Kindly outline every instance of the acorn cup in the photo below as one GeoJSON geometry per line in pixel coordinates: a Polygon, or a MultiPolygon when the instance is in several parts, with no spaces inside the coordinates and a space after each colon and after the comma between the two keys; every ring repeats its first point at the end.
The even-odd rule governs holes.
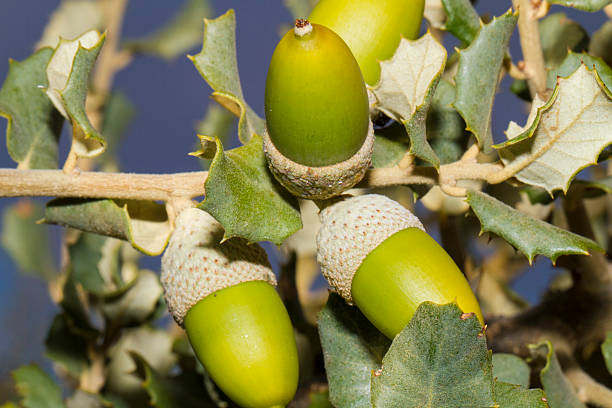
{"type": "Polygon", "coordinates": [[[407,325],[419,305],[426,300],[440,304],[455,302],[466,313],[475,313],[482,324],[484,323],[479,305],[465,277],[447,253],[427,234],[418,218],[398,203],[384,196],[369,194],[335,202],[321,211],[320,216],[322,225],[317,236],[317,258],[323,274],[333,289],[339,293],[348,303],[356,305],[372,324],[392,340],[407,325]]]}
{"type": "Polygon", "coordinates": [[[170,312],[177,323],[185,329],[194,352],[213,380],[226,395],[242,407],[251,408],[283,407],[294,398],[298,382],[298,358],[293,329],[287,312],[275,288],[276,280],[263,249],[257,244],[248,245],[244,239],[234,238],[221,243],[224,232],[222,226],[209,214],[195,207],[181,211],[176,220],[176,226],[162,260],[161,282],[164,288],[164,296],[170,312]]]}
{"type": "Polygon", "coordinates": [[[370,164],[374,140],[373,128],[369,116],[368,96],[360,69],[349,48],[340,37],[331,30],[321,25],[311,24],[306,20],[296,20],[295,27],[284,36],[277,46],[272,57],[267,76],[265,98],[266,126],[267,130],[264,135],[264,149],[270,169],[278,181],[293,194],[306,199],[325,199],[343,192],[361,180],[370,164]]]}
{"type": "Polygon", "coordinates": [[[336,33],[348,44],[360,67],[366,83],[373,87],[379,81],[380,75],[379,61],[391,58],[399,44],[401,38],[414,39],[418,36],[424,11],[424,0],[320,0],[314,8],[309,18],[311,22],[323,25],[331,29],[336,33]]]}

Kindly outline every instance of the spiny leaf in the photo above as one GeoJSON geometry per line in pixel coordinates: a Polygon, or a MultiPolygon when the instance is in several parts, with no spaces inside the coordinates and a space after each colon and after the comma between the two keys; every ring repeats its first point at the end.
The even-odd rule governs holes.
{"type": "Polygon", "coordinates": [[[72,150],[80,157],[94,157],[102,153],[106,147],[106,142],[103,137],[92,125],[87,115],[85,104],[88,91],[88,79],[105,39],[105,35],[101,35],[96,31],[90,31],[73,40],[61,40],[50,59],[46,70],[48,82],[47,95],[63,116],[71,121],[73,132],[72,150]]]}
{"type": "Polygon", "coordinates": [[[48,202],[43,222],[71,227],[84,231],[91,232],[128,241],[134,248],[148,255],[158,255],[162,253],[170,236],[171,229],[164,205],[148,201],[97,199],[56,199],[48,202]]]}
{"type": "Polygon", "coordinates": [[[391,342],[371,324],[356,307],[349,306],[338,294],[330,294],[327,304],[320,314],[318,320],[318,326],[329,385],[329,397],[334,406],[355,408],[360,407],[370,407],[370,385],[371,371],[379,368],[383,357],[391,342]]]}
{"type": "Polygon", "coordinates": [[[530,371],[529,367],[522,358],[512,354],[502,353],[494,353],[492,357],[493,371],[493,375],[496,380],[507,383],[519,385],[526,388],[529,386],[529,381],[530,371]]]}
{"type": "Polygon", "coordinates": [[[297,199],[281,188],[268,170],[264,156],[261,137],[255,133],[248,143],[238,148],[225,152],[219,139],[200,136],[203,142],[209,146],[215,146],[216,150],[205,185],[206,197],[199,207],[209,213],[222,224],[225,230],[225,239],[237,236],[244,238],[251,242],[270,241],[279,245],[288,237],[302,227],[297,199]]]}
{"type": "Polygon", "coordinates": [[[494,387],[496,407],[503,408],[548,408],[549,406],[543,390],[539,389],[528,389],[525,387],[509,383],[495,381],[495,387],[494,387]]]}
{"type": "Polygon", "coordinates": [[[105,171],[118,171],[119,168],[117,154],[121,141],[135,113],[135,107],[127,98],[124,94],[118,91],[113,91],[107,101],[104,110],[104,117],[102,125],[102,131],[108,143],[108,147],[104,154],[100,159],[104,167],[105,171]]]}
{"type": "Polygon", "coordinates": [[[146,53],[154,55],[170,60],[188,51],[198,44],[202,37],[202,20],[212,13],[211,7],[208,0],[188,0],[171,20],[158,30],[142,38],[128,41],[125,47],[137,53],[146,53]]]}
{"type": "Polygon", "coordinates": [[[12,372],[18,393],[22,396],[21,404],[26,408],[64,408],[65,406],[62,400],[62,390],[45,372],[35,365],[23,366],[12,372]]]}
{"type": "Polygon", "coordinates": [[[527,346],[533,359],[544,359],[545,365],[540,372],[540,379],[547,397],[548,402],[551,408],[587,408],[580,400],[568,380],[562,372],[561,367],[553,350],[552,344],[548,341],[533,345],[527,346]]]}
{"type": "Polygon", "coordinates": [[[53,52],[50,48],[45,48],[38,51],[24,61],[20,62],[9,60],[9,72],[0,91],[0,115],[6,118],[8,122],[6,133],[8,151],[12,159],[19,163],[19,168],[28,169],[45,169],[58,168],[58,142],[63,122],[63,118],[56,110],[51,102],[39,87],[47,85],[45,68],[53,52]]]}
{"type": "Polygon", "coordinates": [[[444,29],[452,34],[466,45],[470,44],[476,36],[481,27],[481,21],[478,14],[469,0],[442,0],[442,3],[447,15],[447,20],[444,29]]]}
{"type": "Polygon", "coordinates": [[[60,365],[70,373],[74,378],[78,378],[89,363],[89,359],[87,355],[87,340],[73,329],[69,318],[66,313],[60,313],[55,316],[48,333],[45,342],[45,355],[56,363],[60,365]]]}
{"type": "Polygon", "coordinates": [[[598,244],[591,240],[572,233],[545,222],[522,213],[484,193],[476,191],[468,191],[467,201],[482,224],[482,231],[495,233],[511,244],[526,256],[531,264],[536,255],[540,254],[550,258],[554,263],[559,256],[573,254],[588,255],[590,251],[602,251],[598,244]]]}
{"type": "Polygon", "coordinates": [[[388,116],[404,124],[411,142],[410,152],[416,156],[430,163],[435,167],[439,168],[439,159],[427,141],[425,128],[426,118],[434,92],[445,65],[446,57],[446,50],[429,33],[414,42],[403,38],[391,60],[381,61],[381,80],[373,90],[378,103],[378,108],[388,116]]]}
{"type": "Polygon", "coordinates": [[[454,106],[465,121],[468,130],[472,132],[485,152],[489,150],[492,143],[491,118],[493,103],[503,59],[507,49],[510,37],[517,21],[517,16],[509,12],[497,18],[490,23],[483,26],[468,48],[459,51],[459,66],[455,77],[457,94],[454,106]]]}
{"type": "Polygon", "coordinates": [[[236,25],[234,12],[231,8],[228,12],[216,19],[212,20],[205,19],[203,48],[199,54],[189,57],[201,75],[214,90],[212,97],[221,105],[239,117],[239,139],[244,145],[250,140],[253,134],[263,134],[265,123],[247,104],[243,95],[238,72],[236,53],[235,30],[236,25]]]}
{"type": "Polygon", "coordinates": [[[591,39],[589,46],[589,54],[597,57],[601,57],[608,65],[612,65],[612,21],[607,21],[594,33],[591,39]]]}
{"type": "Polygon", "coordinates": [[[601,347],[602,353],[609,373],[612,374],[612,331],[608,331],[606,336],[606,340],[603,343],[601,347]]]}
{"type": "Polygon", "coordinates": [[[48,46],[54,48],[58,45],[60,38],[75,38],[87,31],[92,30],[101,30],[105,28],[106,24],[105,4],[100,2],[88,0],[63,0],[51,15],[40,40],[35,47],[37,49],[48,46]]]}
{"type": "Polygon", "coordinates": [[[567,7],[571,7],[586,11],[591,12],[599,11],[607,5],[612,3],[612,0],[547,0],[552,4],[558,4],[567,7]]]}
{"type": "Polygon", "coordinates": [[[410,323],[397,335],[383,360],[382,368],[372,375],[372,406],[389,408],[398,407],[494,407],[491,359],[480,324],[474,315],[465,317],[456,304],[437,305],[427,301],[420,305],[410,323]]]}
{"type": "Polygon", "coordinates": [[[557,85],[558,76],[559,77],[567,78],[579,69],[583,64],[590,69],[592,69],[597,72],[598,77],[608,90],[612,90],[612,69],[601,58],[595,57],[585,53],[575,53],[570,51],[561,65],[555,69],[549,71],[547,78],[547,86],[552,89],[557,85]]]}
{"type": "Polygon", "coordinates": [[[557,87],[548,101],[534,100],[532,110],[526,126],[522,128],[514,122],[510,123],[506,132],[508,140],[496,147],[504,164],[515,170],[514,176],[524,183],[544,188],[550,193],[559,188],[566,192],[571,181],[580,170],[592,164],[596,164],[599,155],[605,147],[612,143],[612,133],[609,126],[612,121],[612,94],[602,83],[596,72],[591,71],[584,64],[568,78],[559,78],[557,87]]]}
{"type": "Polygon", "coordinates": [[[391,167],[399,163],[402,158],[409,149],[409,145],[406,139],[407,137],[406,131],[404,126],[394,121],[394,124],[386,128],[375,131],[375,141],[372,156],[372,166],[376,168],[391,167]]]}
{"type": "Polygon", "coordinates": [[[50,247],[48,227],[36,223],[43,216],[43,210],[39,204],[28,199],[24,199],[4,209],[1,243],[4,248],[23,272],[47,279],[53,278],[56,274],[53,258],[50,247]]]}
{"type": "Polygon", "coordinates": [[[539,25],[541,44],[545,60],[546,68],[553,68],[559,66],[567,56],[569,49],[578,52],[585,50],[589,40],[588,33],[577,23],[568,18],[565,13],[555,13],[549,15],[540,21],[539,25]]]}

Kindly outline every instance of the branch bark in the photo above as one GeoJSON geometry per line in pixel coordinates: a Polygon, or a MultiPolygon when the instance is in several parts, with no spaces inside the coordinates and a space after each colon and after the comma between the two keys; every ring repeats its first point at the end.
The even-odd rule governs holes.
{"type": "Polygon", "coordinates": [[[520,40],[524,61],[524,67],[523,71],[526,75],[529,88],[532,97],[536,95],[545,93],[546,89],[546,73],[543,54],[541,44],[539,30],[538,18],[540,14],[539,4],[532,0],[513,0],[514,8],[519,11],[518,27],[520,36],[520,40]]]}

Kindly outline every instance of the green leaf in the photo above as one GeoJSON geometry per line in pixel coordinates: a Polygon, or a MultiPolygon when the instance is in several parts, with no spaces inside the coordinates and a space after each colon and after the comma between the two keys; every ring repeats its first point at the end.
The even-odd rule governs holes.
{"type": "Polygon", "coordinates": [[[326,305],[319,315],[318,320],[318,326],[329,386],[329,400],[334,406],[355,408],[360,407],[371,407],[370,398],[370,380],[372,371],[380,368],[383,357],[391,342],[371,324],[356,307],[349,306],[339,295],[331,293],[326,305]]]}
{"type": "Polygon", "coordinates": [[[144,381],[142,385],[149,395],[151,406],[159,408],[216,408],[217,406],[206,393],[201,381],[187,381],[182,377],[173,378],[167,377],[162,375],[149,365],[145,359],[137,353],[131,351],[130,355],[136,364],[136,369],[138,374],[144,381]]]}
{"type": "Polygon", "coordinates": [[[485,336],[475,315],[464,315],[456,304],[438,305],[425,301],[418,308],[409,324],[397,335],[383,360],[382,368],[372,375],[372,403],[375,407],[493,407],[493,382],[491,362],[491,355],[487,349],[485,336]]]}
{"type": "Polygon", "coordinates": [[[170,60],[188,51],[197,45],[202,37],[202,23],[203,19],[212,13],[211,7],[208,0],[187,0],[177,14],[159,30],[140,39],[132,40],[127,42],[126,47],[130,50],[137,53],[145,53],[155,55],[170,60]]]}
{"type": "Polygon", "coordinates": [[[255,134],[245,146],[224,152],[221,141],[201,136],[202,140],[216,143],[216,152],[205,185],[206,197],[199,207],[208,212],[224,226],[226,239],[237,236],[244,238],[251,242],[270,241],[279,245],[288,237],[302,227],[297,199],[279,185],[268,170],[260,136],[255,134]]]}
{"type": "Polygon", "coordinates": [[[601,57],[608,65],[612,64],[612,21],[608,21],[602,25],[593,35],[589,45],[589,54],[597,57],[601,57]]]}
{"type": "Polygon", "coordinates": [[[87,343],[85,339],[75,331],[71,324],[70,319],[65,313],[58,313],[55,317],[50,328],[45,341],[45,355],[68,371],[74,378],[78,378],[89,363],[87,352],[87,343]]]}
{"type": "Polygon", "coordinates": [[[73,130],[72,150],[80,157],[94,157],[102,153],[106,147],[106,142],[102,135],[93,127],[87,115],[85,106],[88,89],[88,83],[89,77],[105,39],[105,35],[101,35],[96,31],[90,31],[73,40],[61,40],[50,59],[46,69],[48,83],[47,94],[56,107],[64,117],[70,120],[73,130]]]}
{"type": "Polygon", "coordinates": [[[591,240],[562,229],[545,222],[522,213],[484,193],[476,191],[469,191],[467,195],[467,202],[481,222],[481,231],[495,233],[511,244],[526,256],[531,264],[536,255],[541,254],[551,259],[554,263],[559,256],[573,254],[588,255],[590,251],[602,251],[598,244],[591,240]]]}
{"type": "Polygon", "coordinates": [[[93,339],[99,335],[98,331],[91,326],[89,312],[83,302],[81,288],[79,282],[75,279],[71,264],[69,265],[66,280],[62,288],[62,298],[60,305],[66,316],[71,329],[78,335],[93,339]]]}
{"type": "Polygon", "coordinates": [[[465,131],[465,123],[461,117],[452,106],[455,100],[456,92],[455,86],[445,79],[441,79],[437,86],[427,118],[426,129],[427,127],[427,138],[431,141],[431,145],[442,164],[450,163],[458,160],[464,152],[468,134],[465,131]]]}
{"type": "Polygon", "coordinates": [[[37,223],[43,214],[43,210],[39,204],[28,199],[23,199],[11,206],[7,206],[4,211],[1,243],[4,248],[21,270],[25,273],[41,277],[45,279],[50,279],[56,275],[55,264],[50,247],[48,227],[37,223]]]}
{"type": "Polygon", "coordinates": [[[310,403],[307,408],[334,408],[329,399],[329,390],[322,390],[320,391],[314,391],[310,393],[310,403]]]}
{"type": "Polygon", "coordinates": [[[213,137],[217,137],[224,143],[228,140],[236,118],[228,111],[216,105],[209,105],[205,116],[202,121],[199,122],[196,127],[196,132],[199,134],[213,137]]]}
{"type": "Polygon", "coordinates": [[[50,47],[55,48],[59,42],[61,38],[75,38],[86,31],[95,30],[102,30],[107,26],[105,8],[107,5],[99,2],[87,0],[66,0],[60,2],[59,6],[52,13],[40,39],[34,48],[50,47]]]}
{"type": "Polygon", "coordinates": [[[62,392],[60,387],[45,372],[35,365],[23,366],[12,372],[13,377],[16,385],[16,389],[22,398],[21,403],[25,408],[64,408],[65,406],[62,400],[62,392]]]}
{"type": "Polygon", "coordinates": [[[563,373],[551,343],[547,341],[534,345],[528,346],[531,356],[535,359],[541,359],[545,360],[545,366],[540,372],[540,379],[547,397],[550,408],[586,408],[586,406],[580,401],[573,388],[563,373]]]}
{"type": "MultiPolygon", "coordinates": [[[[105,292],[106,287],[106,283],[99,268],[100,262],[103,256],[103,248],[107,243],[107,238],[99,235],[86,234],[80,234],[78,240],[68,247],[72,270],[72,276],[75,281],[81,284],[86,291],[101,295],[105,292]]],[[[114,267],[118,269],[118,253],[114,261],[114,267]]]]}
{"type": "Polygon", "coordinates": [[[571,7],[579,9],[584,11],[593,12],[600,10],[607,5],[612,3],[612,0],[549,0],[548,2],[552,4],[558,4],[567,7],[571,7]]]}
{"type": "Polygon", "coordinates": [[[466,45],[471,44],[481,27],[481,21],[478,14],[472,5],[470,0],[442,0],[442,4],[447,15],[447,20],[444,29],[452,34],[466,45]]]}
{"type": "Polygon", "coordinates": [[[435,167],[439,168],[439,159],[427,141],[425,125],[427,115],[436,86],[444,69],[446,58],[446,51],[429,33],[414,42],[403,38],[392,58],[381,62],[381,79],[373,91],[377,100],[377,108],[393,119],[405,125],[410,141],[410,152],[416,156],[430,163],[435,167]],[[412,69],[404,69],[408,65],[412,69]]]}
{"type": "Polygon", "coordinates": [[[518,385],[502,382],[495,381],[495,386],[494,390],[495,394],[496,407],[503,408],[548,408],[547,398],[541,389],[528,389],[518,385]]]}
{"type": "Polygon", "coordinates": [[[97,199],[55,199],[47,203],[44,221],[46,223],[63,225],[85,231],[125,240],[129,242],[134,248],[148,255],[158,255],[162,253],[170,236],[171,229],[164,205],[148,201],[97,199]]]}
{"type": "Polygon", "coordinates": [[[517,22],[517,16],[509,11],[502,16],[494,19],[490,24],[484,25],[468,48],[459,51],[459,64],[455,79],[457,92],[456,100],[454,106],[466,122],[467,130],[472,132],[485,152],[489,151],[492,142],[491,123],[492,108],[503,59],[506,53],[510,37],[517,22]]]}
{"type": "Polygon", "coordinates": [[[585,53],[574,53],[570,51],[561,65],[556,69],[548,72],[547,81],[547,86],[552,89],[557,83],[557,78],[560,77],[566,78],[573,74],[582,64],[586,65],[589,69],[594,69],[597,73],[598,77],[608,90],[612,90],[612,70],[601,58],[595,57],[585,53]]]}
{"type": "Polygon", "coordinates": [[[601,347],[602,353],[603,356],[609,373],[612,374],[612,331],[608,331],[606,336],[606,340],[603,343],[601,347]]]}
{"type": "Polygon", "coordinates": [[[609,130],[609,124],[612,120],[612,94],[602,83],[596,72],[589,70],[584,64],[569,77],[558,79],[558,84],[549,100],[545,102],[538,97],[535,98],[527,123],[523,128],[511,121],[506,132],[508,140],[496,146],[500,156],[505,165],[513,170],[514,177],[527,184],[544,188],[550,193],[558,189],[566,192],[571,181],[579,171],[597,162],[599,156],[606,146],[612,144],[612,134],[609,130]]]}
{"type": "Polygon", "coordinates": [[[51,102],[38,86],[47,86],[46,73],[45,69],[53,51],[47,47],[38,51],[24,61],[20,62],[9,60],[9,71],[0,91],[0,116],[5,117],[8,121],[6,132],[8,151],[12,159],[19,163],[19,168],[28,169],[47,169],[58,168],[58,142],[63,122],[63,118],[56,110],[51,102]]]}
{"type": "Polygon", "coordinates": [[[199,72],[214,91],[212,97],[221,105],[240,118],[238,128],[240,141],[245,144],[250,140],[253,134],[262,134],[265,129],[265,122],[249,107],[244,98],[239,78],[236,51],[235,32],[236,24],[234,11],[230,9],[228,12],[216,19],[212,20],[205,19],[204,38],[202,51],[194,56],[189,56],[199,72]]]}
{"type": "Polygon", "coordinates": [[[372,164],[373,168],[391,167],[399,163],[402,158],[409,149],[409,145],[405,142],[406,134],[405,127],[396,122],[391,126],[381,130],[377,130],[375,136],[376,136],[372,155],[372,164]]]}
{"type": "Polygon", "coordinates": [[[553,68],[559,66],[567,56],[569,50],[580,52],[586,50],[589,40],[588,33],[578,24],[570,19],[563,13],[557,13],[549,15],[540,21],[539,27],[541,44],[546,68],[553,68]]]}
{"type": "Polygon", "coordinates": [[[101,309],[105,317],[117,325],[123,326],[142,323],[153,314],[157,307],[160,297],[163,293],[163,289],[156,274],[149,270],[140,270],[138,276],[133,284],[124,292],[110,298],[105,299],[105,302],[101,309]]]}
{"type": "Polygon", "coordinates": [[[529,386],[530,369],[526,362],[521,358],[513,354],[501,353],[494,353],[492,357],[493,371],[493,376],[497,381],[507,383],[519,385],[525,388],[529,386]]]}
{"type": "Polygon", "coordinates": [[[135,107],[127,98],[124,94],[118,91],[113,91],[109,97],[104,110],[104,117],[102,125],[102,131],[108,143],[108,147],[101,159],[103,165],[111,166],[110,169],[114,171],[119,168],[118,163],[117,155],[121,140],[134,116],[135,112],[135,107]]]}

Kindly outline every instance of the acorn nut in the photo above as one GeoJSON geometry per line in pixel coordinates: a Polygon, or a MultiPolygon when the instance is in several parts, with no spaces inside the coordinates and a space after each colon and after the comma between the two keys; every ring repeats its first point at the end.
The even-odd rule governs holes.
{"type": "Polygon", "coordinates": [[[309,18],[311,22],[323,25],[333,30],[347,43],[360,66],[364,78],[367,84],[374,86],[379,81],[380,75],[379,61],[391,58],[399,44],[401,38],[414,39],[418,36],[424,9],[424,0],[320,0],[313,10],[309,18]]]}
{"type": "Polygon", "coordinates": [[[298,384],[298,358],[293,329],[285,307],[274,287],[276,280],[263,249],[257,244],[248,245],[244,239],[233,238],[221,243],[224,232],[222,226],[209,214],[197,208],[190,208],[181,212],[176,219],[176,227],[162,259],[161,281],[164,288],[164,296],[170,312],[177,323],[184,328],[195,353],[213,380],[226,395],[242,407],[255,408],[283,407],[293,399],[298,384]]]}
{"type": "Polygon", "coordinates": [[[418,218],[398,203],[384,196],[371,194],[354,197],[334,203],[321,211],[320,216],[322,225],[317,236],[317,259],[328,282],[349,304],[355,304],[361,311],[383,334],[392,339],[407,325],[419,305],[426,300],[441,304],[455,301],[465,313],[474,312],[483,325],[483,318],[479,305],[465,277],[447,253],[427,234],[418,218]]]}
{"type": "Polygon", "coordinates": [[[368,96],[360,69],[349,48],[339,36],[326,27],[303,20],[296,20],[295,27],[282,38],[275,50],[271,60],[266,80],[265,105],[267,131],[264,135],[264,149],[270,169],[279,182],[295,195],[310,199],[324,199],[341,193],[361,180],[370,164],[374,140],[373,128],[369,118],[368,96]]]}

